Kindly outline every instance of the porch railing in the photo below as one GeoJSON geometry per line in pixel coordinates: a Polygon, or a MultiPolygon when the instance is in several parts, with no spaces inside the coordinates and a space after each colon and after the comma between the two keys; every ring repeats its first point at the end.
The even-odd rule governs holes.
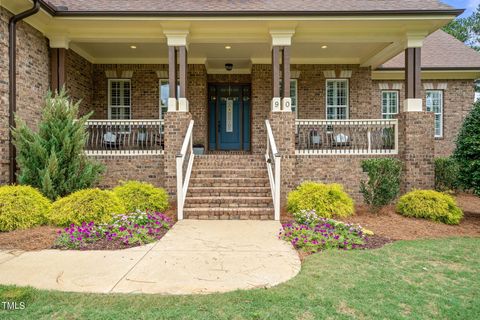
{"type": "Polygon", "coordinates": [[[374,120],[296,120],[296,153],[299,154],[398,154],[398,119],[376,119],[374,120]]]}
{"type": "Polygon", "coordinates": [[[187,195],[189,182],[193,165],[194,158],[195,156],[193,152],[193,139],[192,137],[194,122],[195,121],[191,120],[188,127],[180,152],[176,157],[176,166],[177,188],[177,214],[178,220],[182,220],[184,215],[184,206],[186,195],[187,195]]]}
{"type": "Polygon", "coordinates": [[[164,142],[163,137],[163,120],[89,120],[86,124],[88,135],[88,139],[85,146],[86,153],[91,155],[114,154],[124,155],[141,154],[162,154],[164,142]]]}
{"type": "Polygon", "coordinates": [[[267,139],[267,146],[265,156],[270,185],[271,187],[272,196],[274,207],[274,220],[280,220],[280,197],[281,175],[281,157],[278,152],[277,148],[271,127],[270,122],[266,119],[267,139]]]}

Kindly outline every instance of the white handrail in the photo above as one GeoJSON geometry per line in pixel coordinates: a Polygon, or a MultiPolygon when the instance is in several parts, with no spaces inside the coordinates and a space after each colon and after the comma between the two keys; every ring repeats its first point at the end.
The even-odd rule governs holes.
{"type": "Polygon", "coordinates": [[[274,207],[274,219],[278,221],[280,218],[280,198],[281,176],[281,157],[278,152],[277,148],[271,127],[270,123],[267,119],[265,122],[267,131],[267,146],[265,156],[267,164],[267,169],[271,188],[272,196],[274,207]],[[274,168],[272,170],[272,161],[270,153],[273,157],[274,168]]]}
{"type": "Polygon", "coordinates": [[[186,195],[188,191],[188,187],[194,160],[193,145],[193,141],[192,137],[194,122],[195,121],[191,120],[188,127],[182,146],[180,153],[176,157],[177,190],[177,216],[178,220],[182,220],[184,215],[184,206],[186,195]],[[189,152],[189,160],[185,174],[185,179],[183,179],[183,174],[184,162],[186,157],[189,152]]]}

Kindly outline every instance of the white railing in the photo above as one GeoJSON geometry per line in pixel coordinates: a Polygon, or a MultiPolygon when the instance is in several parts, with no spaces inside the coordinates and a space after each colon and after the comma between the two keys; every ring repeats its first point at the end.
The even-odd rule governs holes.
{"type": "Polygon", "coordinates": [[[296,120],[296,154],[354,154],[358,155],[379,154],[398,154],[398,119],[375,119],[373,120],[296,120]]]}
{"type": "Polygon", "coordinates": [[[89,120],[85,123],[88,136],[85,147],[86,153],[90,155],[129,155],[152,154],[159,154],[163,153],[163,120],[89,120]]]}
{"type": "Polygon", "coordinates": [[[193,165],[194,158],[195,156],[193,152],[193,130],[194,122],[195,121],[191,120],[188,127],[181,149],[180,153],[176,157],[176,165],[177,187],[177,214],[178,220],[182,220],[184,215],[184,206],[186,195],[187,195],[189,182],[193,165]]]}
{"type": "Polygon", "coordinates": [[[278,221],[280,218],[280,198],[281,176],[281,157],[277,149],[270,123],[267,119],[266,121],[267,137],[267,146],[265,156],[266,160],[269,179],[271,188],[272,196],[274,207],[274,219],[278,221]]]}

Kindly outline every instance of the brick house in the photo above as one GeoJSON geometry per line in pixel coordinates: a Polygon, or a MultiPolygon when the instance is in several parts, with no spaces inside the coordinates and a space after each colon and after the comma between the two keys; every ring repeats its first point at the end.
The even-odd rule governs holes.
{"type": "Polygon", "coordinates": [[[409,1],[366,0],[350,1],[277,0],[267,1],[163,1],[63,0],[33,1],[25,0],[1,0],[0,5],[0,183],[10,183],[14,177],[15,158],[9,146],[9,117],[13,111],[34,127],[38,122],[43,98],[49,88],[57,89],[65,85],[73,99],[81,101],[81,113],[93,113],[88,124],[89,138],[85,152],[108,167],[99,186],[110,187],[122,180],[136,179],[162,186],[177,197],[180,217],[201,218],[277,218],[287,192],[305,180],[341,183],[356,200],[360,201],[359,184],[363,176],[359,163],[365,158],[394,157],[402,160],[404,167],[403,192],[415,188],[432,188],[434,180],[433,158],[451,155],[458,131],[474,100],[474,80],[480,78],[480,54],[438,29],[463,12],[435,0],[409,1]],[[16,16],[16,51],[9,52],[9,23],[14,15],[30,9],[26,17],[16,16]],[[10,59],[16,59],[16,78],[9,77],[10,59]],[[204,154],[193,155],[193,146],[204,148],[204,154]]]}

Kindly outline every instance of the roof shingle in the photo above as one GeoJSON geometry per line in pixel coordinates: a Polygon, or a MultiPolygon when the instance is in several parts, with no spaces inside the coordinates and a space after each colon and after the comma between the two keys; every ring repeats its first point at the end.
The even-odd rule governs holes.
{"type": "Polygon", "coordinates": [[[62,11],[58,6],[63,6],[67,7],[69,12],[87,11],[124,12],[137,12],[141,11],[152,12],[183,12],[187,13],[200,12],[300,12],[328,12],[397,11],[411,11],[452,10],[453,8],[437,0],[323,0],[201,0],[184,0],[180,1],[164,0],[46,0],[51,4],[57,7],[57,10],[62,11]]]}
{"type": "MultiPolygon", "coordinates": [[[[476,68],[480,69],[480,53],[474,50],[452,36],[441,30],[437,30],[425,39],[421,54],[421,58],[422,68],[466,68],[464,69],[476,68]]],[[[380,69],[391,69],[404,68],[405,62],[405,57],[403,52],[380,67],[380,69]]]]}

